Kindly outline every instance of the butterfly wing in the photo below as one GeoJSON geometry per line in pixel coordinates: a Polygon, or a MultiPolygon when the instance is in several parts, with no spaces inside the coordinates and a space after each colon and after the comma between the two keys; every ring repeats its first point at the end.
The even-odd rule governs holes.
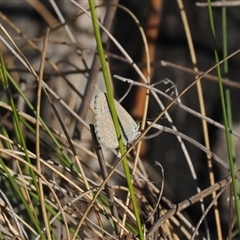
{"type": "Polygon", "coordinates": [[[116,101],[115,100],[115,105],[116,109],[119,119],[121,129],[122,137],[123,135],[124,144],[126,145],[132,143],[139,135],[139,131],[138,133],[139,126],[125,109],[116,101]]]}
{"type": "Polygon", "coordinates": [[[95,127],[95,132],[99,142],[103,146],[109,149],[115,149],[118,147],[118,143],[116,134],[114,126],[106,97],[105,93],[101,92],[96,95],[94,104],[95,116],[96,120],[95,127]]]}

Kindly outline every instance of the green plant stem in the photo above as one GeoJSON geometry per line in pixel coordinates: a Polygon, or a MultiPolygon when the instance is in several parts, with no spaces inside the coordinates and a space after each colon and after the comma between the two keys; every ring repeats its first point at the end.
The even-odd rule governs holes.
{"type": "MultiPolygon", "coordinates": [[[[233,153],[232,148],[233,150],[233,141],[231,136],[229,130],[231,126],[228,115],[229,111],[228,112],[226,108],[230,106],[226,105],[224,93],[223,88],[221,72],[220,67],[221,66],[217,65],[217,71],[219,82],[219,89],[220,93],[223,116],[224,121],[226,138],[227,142],[228,155],[230,167],[234,197],[235,204],[236,210],[237,220],[239,236],[240,236],[240,206],[238,198],[238,186],[237,181],[235,175],[235,171],[236,171],[234,163],[233,153]]],[[[214,42],[214,43],[216,43],[216,37],[214,23],[212,10],[211,6],[211,2],[212,1],[208,0],[208,8],[210,19],[210,24],[213,36],[214,42]]],[[[218,63],[219,59],[217,51],[216,44],[215,44],[214,51],[215,59],[216,63],[218,63]]]]}
{"type": "MultiPolygon", "coordinates": [[[[100,59],[101,64],[105,83],[106,86],[108,99],[110,107],[110,111],[112,116],[116,132],[117,138],[120,139],[119,144],[119,148],[122,155],[124,154],[125,150],[125,148],[121,137],[121,133],[117,114],[115,109],[113,95],[111,88],[111,80],[105,59],[105,56],[102,44],[101,37],[98,24],[97,22],[97,18],[94,6],[94,2],[93,0],[89,0],[89,4],[92,17],[92,20],[94,31],[95,36],[97,44],[98,52],[100,59]]],[[[126,157],[124,157],[123,160],[123,166],[129,190],[136,219],[136,223],[138,228],[139,238],[142,240],[144,239],[143,234],[137,203],[132,182],[129,168],[126,157]]]]}

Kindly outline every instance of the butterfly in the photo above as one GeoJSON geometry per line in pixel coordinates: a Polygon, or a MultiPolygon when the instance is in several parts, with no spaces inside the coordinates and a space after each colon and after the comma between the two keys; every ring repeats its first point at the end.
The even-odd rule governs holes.
{"type": "MultiPolygon", "coordinates": [[[[95,132],[98,140],[102,146],[108,149],[118,149],[119,145],[114,125],[111,115],[109,107],[108,99],[107,98],[107,94],[103,92],[99,92],[95,97],[94,106],[96,123],[95,121],[95,132]]],[[[132,143],[136,138],[140,136],[139,128],[139,124],[137,124],[126,110],[115,100],[114,101],[120,125],[121,133],[123,140],[124,145],[126,146],[132,143]]]]}

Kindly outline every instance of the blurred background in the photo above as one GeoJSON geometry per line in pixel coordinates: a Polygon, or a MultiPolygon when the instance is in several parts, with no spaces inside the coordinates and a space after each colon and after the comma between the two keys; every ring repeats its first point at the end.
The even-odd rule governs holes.
{"type": "MultiPolygon", "coordinates": [[[[44,35],[47,28],[51,28],[47,48],[47,54],[43,77],[44,82],[73,110],[88,124],[95,122],[92,110],[94,96],[98,90],[105,91],[100,64],[96,51],[96,44],[91,21],[73,1],[0,1],[1,48],[7,68],[32,104],[36,104],[37,82],[33,75],[16,56],[11,49],[14,45],[9,40],[4,30],[5,29],[38,74],[44,35]]],[[[223,24],[222,15],[224,10],[220,7],[212,7],[213,11],[216,34],[215,42],[212,35],[207,6],[198,6],[196,1],[182,1],[187,18],[196,56],[196,65],[192,61],[180,9],[177,1],[146,1],[122,0],[110,2],[100,1],[95,2],[99,19],[125,50],[140,69],[147,77],[145,47],[149,47],[151,68],[150,79],[151,84],[157,84],[157,88],[173,98],[176,96],[176,88],[179,94],[192,83],[198,74],[193,73],[194,66],[203,73],[216,64],[214,53],[214,46],[221,61],[225,55],[223,48],[223,24]],[[146,32],[147,46],[144,42],[140,30],[146,32]],[[164,79],[169,79],[172,83],[164,84],[164,79]],[[126,9],[136,16],[136,21],[126,9]],[[165,90],[173,86],[169,92],[165,90]],[[169,63],[164,66],[162,61],[169,63]],[[116,4],[122,5],[116,8],[116,4]]],[[[163,195],[176,204],[196,194],[196,186],[205,189],[211,185],[209,178],[209,168],[206,153],[190,142],[184,141],[187,151],[197,175],[197,181],[193,179],[184,152],[175,135],[163,132],[157,136],[147,140],[143,140],[140,157],[142,161],[150,180],[158,183],[162,182],[162,173],[155,165],[155,161],[160,162],[164,170],[165,180],[163,195]]],[[[201,119],[187,112],[176,104],[167,111],[173,120],[171,124],[164,115],[157,123],[170,128],[174,125],[179,131],[203,145],[205,144],[201,119]]],[[[218,123],[223,123],[223,116],[216,69],[210,72],[212,77],[202,77],[201,84],[206,116],[218,123]]],[[[142,82],[141,78],[134,68],[132,63],[127,61],[116,45],[102,33],[104,46],[109,65],[111,76],[117,75],[137,81],[142,82]]],[[[224,73],[221,64],[222,78],[230,80],[230,84],[224,84],[224,89],[228,88],[230,93],[233,130],[239,133],[239,67],[240,57],[238,53],[228,60],[228,72],[224,73]]],[[[52,102],[56,107],[71,138],[78,141],[80,145],[93,150],[90,131],[64,108],[57,98],[52,97],[52,102]]],[[[240,43],[239,24],[240,26],[239,6],[226,7],[227,21],[227,55],[239,49],[240,43]]],[[[138,121],[142,121],[146,90],[142,87],[133,86],[131,90],[121,104],[138,121]]],[[[228,164],[228,158],[224,130],[211,124],[207,124],[211,151],[228,164]]],[[[47,124],[60,132],[62,130],[47,98],[44,94],[41,99],[41,115],[47,124]]],[[[200,107],[197,86],[195,85],[181,97],[181,104],[200,113],[200,107]]],[[[228,231],[228,213],[229,207],[226,199],[229,194],[229,189],[219,200],[220,216],[224,240],[228,231]]],[[[185,214],[195,227],[202,215],[199,202],[186,209],[185,214]]],[[[152,121],[163,111],[151,93],[146,118],[152,121]]],[[[116,100],[120,98],[127,92],[129,85],[112,77],[115,96],[116,100]]],[[[212,161],[215,181],[220,181],[230,173],[214,160],[212,161]]],[[[212,209],[207,217],[212,239],[217,239],[215,218],[212,209]]],[[[77,154],[89,163],[92,169],[99,170],[95,160],[84,157],[84,152],[80,149],[77,154]]],[[[19,110],[27,113],[31,112],[18,95],[15,100],[19,110]]],[[[26,135],[28,147],[34,149],[35,143],[32,135],[26,135]]],[[[239,162],[239,139],[236,137],[236,162],[239,162]]],[[[165,107],[171,102],[163,96],[158,95],[165,107]]],[[[77,1],[83,8],[88,9],[88,1],[77,1]]],[[[43,148],[45,156],[52,155],[52,149],[43,148]]],[[[2,124],[10,127],[9,118],[2,118],[2,124]]],[[[212,200],[211,195],[203,200],[207,207],[212,200]]],[[[205,224],[200,227],[201,239],[205,234],[205,224]]],[[[109,161],[116,162],[115,158],[106,150],[109,161]]],[[[5,99],[5,90],[1,89],[0,98],[5,99]]],[[[153,129],[146,135],[158,131],[153,129]]],[[[47,135],[45,140],[51,142],[47,135]]]]}

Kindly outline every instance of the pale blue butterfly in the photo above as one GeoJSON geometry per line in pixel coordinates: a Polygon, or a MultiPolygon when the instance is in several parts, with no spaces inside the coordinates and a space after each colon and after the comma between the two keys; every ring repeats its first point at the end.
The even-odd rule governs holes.
{"type": "MultiPolygon", "coordinates": [[[[94,106],[96,122],[95,125],[95,132],[99,142],[104,147],[110,149],[117,149],[119,146],[115,129],[111,115],[107,98],[107,94],[103,92],[99,92],[95,97],[94,106]]],[[[123,138],[123,142],[125,146],[132,143],[141,133],[139,131],[139,124],[137,124],[125,109],[115,100],[114,101],[119,120],[122,138],[123,138]]]]}

